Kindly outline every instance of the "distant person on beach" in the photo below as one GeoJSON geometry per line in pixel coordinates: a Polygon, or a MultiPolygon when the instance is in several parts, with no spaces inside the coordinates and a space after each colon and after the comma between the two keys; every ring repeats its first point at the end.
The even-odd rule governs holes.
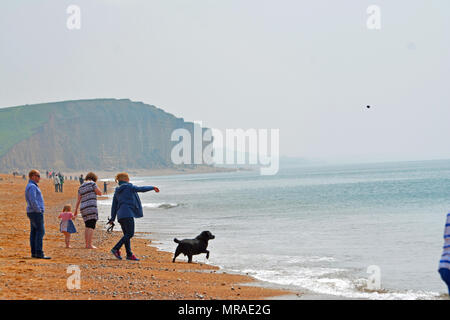
{"type": "Polygon", "coordinates": [[[439,268],[439,272],[443,281],[445,282],[448,287],[448,291],[450,296],[450,213],[448,213],[447,216],[444,232],[444,240],[443,253],[440,261],[439,268]]]}
{"type": "Polygon", "coordinates": [[[49,259],[51,258],[44,255],[43,248],[43,238],[45,234],[44,219],[44,213],[45,209],[43,197],[40,189],[38,185],[40,181],[40,172],[37,170],[31,170],[28,175],[29,181],[25,190],[25,196],[27,204],[27,215],[30,221],[30,240],[31,254],[33,258],[45,259],[49,259]]]}
{"type": "Polygon", "coordinates": [[[70,245],[70,238],[72,233],[76,233],[77,231],[74,224],[72,220],[76,218],[72,212],[72,208],[70,204],[68,204],[64,206],[63,211],[57,218],[61,219],[60,226],[60,232],[64,234],[65,236],[65,240],[66,248],[71,248],[70,245]]]}
{"type": "Polygon", "coordinates": [[[84,179],[82,173],[79,178],[80,185],[82,185],[84,183],[84,179]]]}
{"type": "Polygon", "coordinates": [[[53,179],[53,181],[55,188],[55,192],[59,192],[59,188],[60,180],[58,176],[56,174],[53,179]]]}
{"type": "Polygon", "coordinates": [[[75,213],[75,217],[78,213],[78,208],[80,208],[80,211],[85,224],[85,240],[87,249],[96,249],[96,247],[92,245],[92,240],[94,231],[98,217],[97,199],[97,195],[101,196],[102,194],[96,183],[98,178],[93,172],[89,172],[86,176],[84,183],[79,187],[78,194],[78,200],[76,206],[75,213]]]}
{"type": "Polygon", "coordinates": [[[107,194],[107,183],[105,180],[104,185],[104,194],[107,194]]]}
{"type": "Polygon", "coordinates": [[[159,193],[158,187],[148,186],[138,187],[131,184],[127,173],[120,173],[116,175],[115,181],[120,185],[115,190],[111,211],[111,217],[108,223],[112,225],[117,216],[118,221],[122,228],[123,236],[112,249],[111,252],[117,259],[122,259],[120,251],[121,247],[125,244],[126,252],[126,260],[140,261],[132,252],[130,239],[134,236],[135,225],[134,218],[139,218],[143,217],[143,212],[141,202],[137,192],[146,192],[154,190],[159,193]]]}
{"type": "Polygon", "coordinates": [[[60,182],[59,186],[59,190],[62,194],[63,191],[63,187],[64,181],[65,180],[63,175],[59,175],[60,182]]]}

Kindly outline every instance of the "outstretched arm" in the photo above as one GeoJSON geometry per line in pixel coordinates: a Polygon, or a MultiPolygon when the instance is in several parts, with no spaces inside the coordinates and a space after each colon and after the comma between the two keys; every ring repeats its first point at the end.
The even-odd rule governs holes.
{"type": "Polygon", "coordinates": [[[146,192],[150,191],[155,190],[155,192],[159,192],[159,189],[157,187],[151,186],[141,186],[143,187],[135,186],[133,184],[133,191],[136,192],[146,192]]]}

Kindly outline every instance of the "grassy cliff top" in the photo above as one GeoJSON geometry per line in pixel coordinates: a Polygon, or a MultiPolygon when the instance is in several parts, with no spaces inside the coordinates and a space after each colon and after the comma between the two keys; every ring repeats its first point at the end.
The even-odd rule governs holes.
{"type": "Polygon", "coordinates": [[[21,141],[26,139],[32,135],[39,128],[48,121],[52,108],[51,104],[40,104],[42,105],[22,106],[0,109],[0,157],[6,153],[10,148],[21,141]]]}
{"type": "MultiPolygon", "coordinates": [[[[140,102],[133,102],[127,99],[91,99],[89,100],[78,100],[57,102],[2,108],[0,110],[0,157],[7,153],[9,149],[18,143],[30,137],[53,117],[56,121],[59,119],[72,119],[72,118],[97,116],[104,112],[113,112],[119,116],[126,117],[133,110],[149,110],[160,117],[171,117],[176,118],[171,114],[167,113],[162,110],[151,105],[147,105],[140,102]]],[[[184,121],[181,117],[179,120],[184,121]]]]}

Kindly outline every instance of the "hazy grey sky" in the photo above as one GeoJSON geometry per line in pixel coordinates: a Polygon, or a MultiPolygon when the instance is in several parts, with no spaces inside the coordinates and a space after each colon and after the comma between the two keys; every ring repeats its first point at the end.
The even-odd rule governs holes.
{"type": "Polygon", "coordinates": [[[21,1],[0,1],[0,107],[74,99],[99,98],[128,98],[157,106],[189,121],[201,120],[205,126],[220,128],[280,128],[280,154],[309,158],[379,160],[450,158],[448,138],[450,134],[450,1],[446,0],[382,0],[312,0],[308,1],[292,0],[140,0],[85,0],[21,1]],[[66,28],[67,7],[72,4],[81,7],[81,30],[70,30],[66,28]],[[381,30],[369,30],[366,25],[368,6],[373,4],[381,7],[381,30]]]}

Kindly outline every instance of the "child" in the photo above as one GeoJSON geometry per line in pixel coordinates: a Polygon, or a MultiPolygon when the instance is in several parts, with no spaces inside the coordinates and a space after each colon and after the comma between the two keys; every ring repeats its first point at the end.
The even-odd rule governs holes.
{"type": "Polygon", "coordinates": [[[70,237],[71,233],[75,233],[77,232],[74,224],[71,219],[75,219],[75,217],[72,212],[72,208],[69,204],[64,206],[63,211],[63,212],[57,217],[61,219],[60,226],[60,232],[62,232],[65,236],[66,249],[67,248],[71,248],[69,242],[70,244],[70,237]]]}
{"type": "Polygon", "coordinates": [[[141,203],[137,192],[146,192],[154,190],[159,193],[158,187],[148,186],[140,187],[132,185],[129,181],[129,177],[127,173],[120,173],[116,175],[116,181],[120,185],[115,190],[111,211],[111,217],[108,223],[113,223],[117,215],[117,217],[122,229],[124,235],[114,247],[111,252],[117,259],[121,260],[120,249],[123,245],[125,245],[127,257],[125,258],[128,260],[139,261],[139,259],[132,253],[130,240],[134,235],[135,224],[134,223],[134,218],[138,218],[143,217],[143,212],[141,203]]]}

